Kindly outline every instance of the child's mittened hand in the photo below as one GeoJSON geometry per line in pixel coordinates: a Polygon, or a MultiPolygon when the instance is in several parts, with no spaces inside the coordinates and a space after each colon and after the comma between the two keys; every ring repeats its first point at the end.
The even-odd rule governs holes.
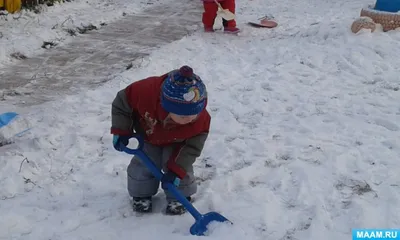
{"type": "Polygon", "coordinates": [[[177,187],[179,186],[180,182],[180,178],[174,173],[170,171],[166,173],[162,176],[161,182],[164,183],[168,182],[173,184],[177,187]]]}
{"type": "Polygon", "coordinates": [[[122,145],[126,146],[130,143],[129,142],[130,137],[128,136],[124,136],[114,135],[113,138],[113,144],[114,148],[118,151],[122,151],[121,146],[119,145],[124,144],[122,145]]]}

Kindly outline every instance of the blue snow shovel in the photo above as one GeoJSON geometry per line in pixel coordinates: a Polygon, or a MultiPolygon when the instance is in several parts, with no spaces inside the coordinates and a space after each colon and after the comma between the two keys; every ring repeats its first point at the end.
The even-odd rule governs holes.
{"type": "Polygon", "coordinates": [[[0,114],[0,128],[1,128],[7,125],[18,116],[18,114],[14,112],[7,112],[0,114]]]}
{"type": "MultiPolygon", "coordinates": [[[[190,231],[191,235],[203,236],[207,229],[207,225],[211,222],[215,221],[220,222],[228,222],[232,224],[230,221],[220,214],[216,212],[211,212],[204,214],[199,213],[196,209],[180,192],[173,183],[165,182],[161,184],[163,184],[163,188],[165,188],[175,196],[177,200],[183,204],[183,205],[190,213],[195,219],[195,223],[191,226],[190,231]]],[[[155,164],[151,160],[142,149],[143,149],[143,144],[144,142],[141,136],[136,135],[131,138],[136,138],[139,143],[138,147],[135,149],[131,149],[121,144],[121,147],[123,151],[129,154],[135,155],[141,159],[146,166],[159,181],[161,181],[163,174],[161,170],[157,168],[155,164]]]]}
{"type": "Polygon", "coordinates": [[[6,112],[4,113],[0,113],[0,143],[3,141],[8,141],[15,137],[19,137],[23,135],[25,133],[30,130],[30,127],[27,121],[21,117],[18,113],[12,112],[6,112]]]}

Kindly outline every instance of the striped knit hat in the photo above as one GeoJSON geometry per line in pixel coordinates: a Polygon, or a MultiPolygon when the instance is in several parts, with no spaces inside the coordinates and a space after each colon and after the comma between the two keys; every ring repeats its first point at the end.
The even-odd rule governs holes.
{"type": "Polygon", "coordinates": [[[162,86],[161,103],[162,107],[168,112],[173,113],[179,115],[195,115],[200,113],[204,108],[206,103],[207,95],[206,88],[199,76],[193,73],[193,69],[188,66],[182,66],[179,70],[175,70],[169,73],[162,86]]]}

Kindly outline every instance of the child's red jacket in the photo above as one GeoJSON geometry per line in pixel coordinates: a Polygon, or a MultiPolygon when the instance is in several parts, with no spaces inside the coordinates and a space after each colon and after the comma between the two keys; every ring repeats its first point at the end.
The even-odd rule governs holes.
{"type": "Polygon", "coordinates": [[[169,170],[174,172],[182,179],[186,174],[186,169],[192,166],[196,158],[200,156],[209,132],[211,117],[205,108],[194,122],[184,125],[175,124],[167,119],[168,113],[162,107],[160,101],[162,84],[168,73],[161,76],[155,76],[134,82],[118,93],[112,104],[112,122],[111,133],[118,135],[132,135],[134,131],[142,133],[146,143],[159,146],[164,146],[172,144],[178,145],[174,150],[168,162],[167,166],[169,170]]]}

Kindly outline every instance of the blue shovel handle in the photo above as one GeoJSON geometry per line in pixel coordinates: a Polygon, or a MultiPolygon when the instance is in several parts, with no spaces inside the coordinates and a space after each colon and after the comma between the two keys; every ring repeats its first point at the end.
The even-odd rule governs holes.
{"type": "MultiPolygon", "coordinates": [[[[182,194],[177,188],[176,186],[171,183],[167,182],[163,182],[163,186],[170,192],[174,195],[177,200],[186,208],[195,219],[196,221],[192,226],[190,230],[191,234],[200,236],[204,234],[207,230],[207,226],[210,222],[214,221],[223,222],[231,222],[227,219],[218,213],[214,212],[210,212],[206,214],[202,215],[182,194]]],[[[132,138],[136,138],[139,144],[136,149],[132,149],[125,146],[121,143],[121,149],[125,152],[129,154],[134,155],[140,158],[145,165],[160,182],[164,173],[156,166],[143,150],[143,146],[144,142],[143,138],[139,135],[133,135],[132,138]]]]}

